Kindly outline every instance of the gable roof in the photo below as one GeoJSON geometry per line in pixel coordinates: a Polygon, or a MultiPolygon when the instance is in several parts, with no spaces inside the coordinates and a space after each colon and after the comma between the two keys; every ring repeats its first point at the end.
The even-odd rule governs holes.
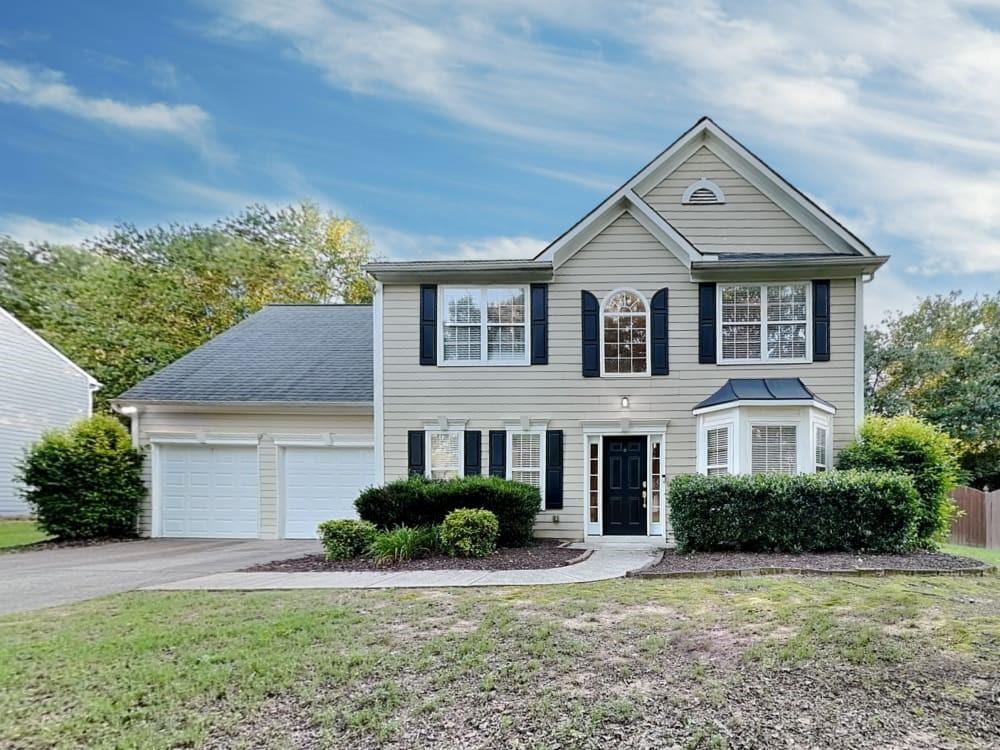
{"type": "Polygon", "coordinates": [[[704,116],[590,212],[536,256],[536,260],[550,260],[557,267],[578,251],[595,233],[593,227],[603,228],[608,225],[608,213],[629,210],[634,214],[651,212],[661,219],[660,230],[669,236],[669,242],[663,243],[688,266],[697,261],[718,261],[720,257],[701,252],[640,198],[700,148],[706,147],[782,209],[837,253],[857,256],[878,257],[866,244],[709,118],[704,116]]]}
{"type": "Polygon", "coordinates": [[[372,311],[371,305],[270,305],[138,384],[117,398],[115,402],[177,402],[211,404],[234,402],[270,403],[367,404],[372,403],[374,390],[372,311]]]}
{"type": "Polygon", "coordinates": [[[87,380],[89,385],[92,390],[98,390],[102,384],[54,346],[39,334],[22,322],[11,313],[0,306],[0,314],[6,317],[18,328],[22,330],[29,336],[38,342],[46,349],[79,373],[87,380]]]}

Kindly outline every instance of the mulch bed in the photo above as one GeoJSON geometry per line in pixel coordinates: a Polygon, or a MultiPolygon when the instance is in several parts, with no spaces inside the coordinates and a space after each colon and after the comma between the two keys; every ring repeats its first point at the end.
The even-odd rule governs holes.
{"type": "Polygon", "coordinates": [[[329,561],[322,555],[310,555],[252,566],[241,572],[320,572],[347,571],[366,572],[448,570],[475,570],[479,571],[541,569],[560,567],[579,560],[582,551],[561,547],[556,541],[540,541],[529,547],[501,548],[486,558],[458,558],[440,554],[424,558],[410,560],[391,565],[377,566],[372,560],[365,558],[342,561],[329,561]]]}
{"type": "Polygon", "coordinates": [[[629,574],[636,576],[679,576],[794,573],[868,574],[877,575],[885,572],[916,573],[932,572],[937,573],[983,572],[991,568],[987,564],[971,558],[941,553],[921,552],[902,554],[824,553],[787,554],[783,553],[701,552],[683,554],[668,549],[659,562],[629,574]]]}

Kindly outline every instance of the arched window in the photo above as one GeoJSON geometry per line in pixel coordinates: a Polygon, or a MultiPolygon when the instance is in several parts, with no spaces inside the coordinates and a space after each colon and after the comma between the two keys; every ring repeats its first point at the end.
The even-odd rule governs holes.
{"type": "Polygon", "coordinates": [[[602,314],[603,358],[603,369],[605,374],[615,375],[648,374],[648,311],[645,301],[639,293],[629,290],[614,291],[605,301],[602,314]]]}

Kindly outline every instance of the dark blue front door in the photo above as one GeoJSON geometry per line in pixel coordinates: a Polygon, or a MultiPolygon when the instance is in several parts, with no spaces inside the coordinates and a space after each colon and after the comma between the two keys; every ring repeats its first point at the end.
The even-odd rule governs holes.
{"type": "Polygon", "coordinates": [[[647,535],[646,487],[647,467],[647,437],[605,437],[603,442],[604,456],[604,485],[603,530],[605,535],[647,535]]]}

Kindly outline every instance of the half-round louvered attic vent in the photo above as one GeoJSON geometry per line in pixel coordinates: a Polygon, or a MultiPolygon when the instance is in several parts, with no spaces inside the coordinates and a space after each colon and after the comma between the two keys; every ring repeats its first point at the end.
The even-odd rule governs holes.
{"type": "Polygon", "coordinates": [[[682,204],[720,204],[725,202],[725,197],[721,188],[709,179],[701,178],[690,185],[685,191],[682,197],[682,204]]]}

